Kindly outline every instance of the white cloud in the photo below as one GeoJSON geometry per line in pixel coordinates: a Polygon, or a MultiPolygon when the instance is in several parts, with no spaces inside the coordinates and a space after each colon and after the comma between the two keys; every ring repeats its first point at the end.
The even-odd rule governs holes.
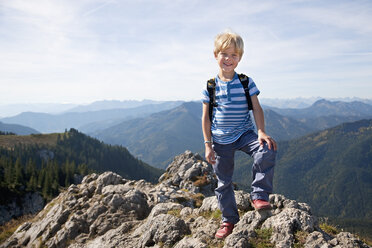
{"type": "Polygon", "coordinates": [[[365,84],[372,79],[368,69],[372,62],[372,27],[372,4],[367,1],[279,1],[232,1],[227,5],[225,1],[99,1],[28,1],[15,0],[0,2],[1,19],[0,28],[0,83],[3,93],[0,103],[29,102],[85,102],[104,99],[198,99],[205,80],[214,75],[217,69],[212,53],[214,36],[228,27],[243,35],[246,46],[246,52],[238,69],[253,76],[259,85],[265,97],[279,97],[315,96],[330,92],[337,92],[342,96],[354,96],[365,97],[372,89],[365,84]],[[365,86],[365,90],[338,92],[335,82],[346,84],[354,78],[355,90],[365,86]],[[314,79],[322,83],[325,90],[310,87],[314,79]],[[281,89],[287,89],[282,94],[281,89]]]}
{"type": "Polygon", "coordinates": [[[299,8],[293,9],[292,13],[300,18],[308,20],[313,23],[319,23],[333,27],[335,27],[341,30],[359,34],[372,34],[372,25],[371,27],[372,17],[371,15],[372,11],[372,4],[368,1],[342,1],[338,2],[331,2],[328,4],[325,2],[319,6],[315,6],[303,8],[299,8]]]}

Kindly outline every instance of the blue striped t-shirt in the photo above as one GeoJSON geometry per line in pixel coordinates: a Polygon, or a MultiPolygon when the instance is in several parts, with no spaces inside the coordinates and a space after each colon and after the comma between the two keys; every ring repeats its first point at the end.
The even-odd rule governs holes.
{"type": "MultiPolygon", "coordinates": [[[[236,73],[234,77],[231,81],[227,82],[222,81],[218,76],[215,79],[216,84],[215,93],[215,100],[218,106],[213,108],[213,112],[211,129],[213,141],[220,144],[229,144],[235,141],[244,133],[250,130],[254,130],[254,126],[248,110],[248,106],[243,87],[236,73]]],[[[251,78],[250,77],[248,86],[250,95],[258,95],[260,92],[251,78]]],[[[203,97],[202,101],[205,103],[210,103],[209,91],[205,88],[203,91],[203,97]]]]}

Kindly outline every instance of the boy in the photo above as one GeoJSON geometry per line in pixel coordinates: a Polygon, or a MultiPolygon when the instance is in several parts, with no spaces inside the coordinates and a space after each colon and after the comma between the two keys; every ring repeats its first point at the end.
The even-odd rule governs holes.
{"type": "Polygon", "coordinates": [[[217,106],[213,107],[212,120],[209,116],[209,107],[211,100],[207,87],[203,92],[203,106],[202,125],[205,147],[206,160],[211,163],[218,180],[218,185],[215,191],[222,214],[222,224],[215,236],[219,239],[223,239],[231,233],[235,224],[239,221],[239,217],[233,190],[232,180],[234,165],[234,154],[236,150],[241,150],[253,157],[254,161],[252,168],[253,177],[251,199],[253,207],[257,210],[270,209],[269,195],[272,191],[272,184],[277,146],[275,141],[265,133],[264,120],[264,115],[257,96],[260,93],[252,79],[249,78],[248,86],[252,104],[252,109],[257,129],[257,135],[254,131],[254,127],[249,113],[247,101],[243,87],[235,70],[239,63],[244,51],[243,39],[237,34],[230,31],[217,35],[214,44],[214,55],[219,67],[218,75],[214,80],[215,84],[214,97],[217,106]]]}

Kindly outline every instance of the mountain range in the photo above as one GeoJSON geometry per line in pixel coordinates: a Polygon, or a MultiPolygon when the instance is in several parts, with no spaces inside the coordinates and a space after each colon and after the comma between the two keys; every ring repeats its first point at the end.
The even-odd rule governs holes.
{"type": "MultiPolygon", "coordinates": [[[[170,102],[146,105],[130,108],[123,108],[105,109],[93,111],[79,112],[68,112],[60,114],[51,114],[43,113],[25,112],[15,116],[0,119],[4,123],[24,125],[37,130],[42,133],[62,132],[71,128],[78,129],[85,132],[92,132],[121,122],[125,120],[142,116],[168,109],[171,109],[183,103],[179,101],[170,102]]],[[[82,109],[74,109],[77,111],[82,109]]]]}
{"type": "MultiPolygon", "coordinates": [[[[143,100],[102,100],[84,104],[62,103],[36,103],[14,104],[0,104],[0,118],[11,117],[19,114],[25,112],[47,113],[52,114],[58,114],[70,112],[82,112],[103,110],[107,109],[126,108],[132,108],[146,105],[162,103],[167,101],[158,101],[145,99],[143,100]]],[[[261,104],[268,106],[271,106],[279,108],[305,108],[310,106],[315,102],[323,98],[317,97],[305,98],[299,97],[297,98],[282,99],[272,98],[260,98],[261,104]]],[[[346,98],[326,98],[330,101],[339,101],[348,102],[357,101],[366,103],[372,105],[372,99],[366,99],[353,97],[353,98],[348,97],[346,98]]]]}
{"type": "Polygon", "coordinates": [[[284,108],[268,107],[281,115],[292,117],[300,120],[303,119],[313,118],[325,116],[339,116],[346,117],[355,116],[362,117],[371,116],[372,112],[372,105],[357,101],[350,102],[336,101],[330,101],[323,99],[317,101],[309,107],[297,109],[293,108],[284,108]]]}
{"type": "MultiPolygon", "coordinates": [[[[146,117],[134,119],[122,122],[106,129],[91,133],[91,135],[109,144],[119,144],[128,148],[130,152],[144,161],[158,168],[164,168],[172,157],[182,152],[187,149],[197,152],[204,150],[203,139],[201,129],[201,103],[197,102],[187,102],[173,109],[156,113],[146,117]]],[[[266,132],[279,141],[297,138],[310,133],[337,125],[346,121],[353,121],[365,118],[372,118],[372,106],[357,102],[343,103],[345,102],[330,102],[323,100],[319,100],[310,107],[303,110],[307,114],[302,114],[285,116],[272,109],[265,107],[265,111],[266,132]],[[352,109],[354,114],[346,118],[344,115],[345,109],[352,109]],[[316,113],[321,106],[325,106],[321,111],[323,115],[316,113]],[[363,106],[359,112],[358,106],[363,106]]],[[[295,111],[301,112],[301,108],[295,111]]]]}
{"type": "Polygon", "coordinates": [[[32,128],[25,126],[17,124],[8,124],[1,122],[0,123],[0,131],[5,132],[17,134],[22,135],[36,134],[39,133],[38,131],[32,128]]]}
{"type": "Polygon", "coordinates": [[[137,100],[126,100],[122,101],[116,100],[108,100],[96,101],[91,103],[85,104],[59,103],[37,103],[15,104],[0,104],[0,118],[11,117],[19,114],[25,112],[49,113],[50,114],[58,114],[70,112],[83,112],[104,110],[108,109],[127,108],[132,108],[147,105],[153,104],[164,103],[164,101],[146,100],[147,99],[139,101],[137,100]]]}
{"type": "MultiPolygon", "coordinates": [[[[22,134],[34,133],[41,130],[42,133],[61,132],[70,128],[74,128],[99,139],[106,143],[122,145],[128,148],[131,153],[146,162],[156,167],[164,169],[172,157],[188,149],[198,152],[203,152],[201,125],[201,102],[167,102],[163,103],[147,101],[130,101],[124,102],[104,101],[86,106],[82,106],[72,111],[80,111],[98,109],[102,110],[83,112],[68,112],[56,115],[41,113],[26,112],[16,116],[1,119],[2,122],[14,123],[31,127],[36,130],[23,131],[22,134]],[[123,108],[109,109],[103,109],[115,106],[123,108]],[[149,105],[140,104],[154,103],[149,105]],[[142,106],[130,108],[138,105],[142,106]]],[[[266,131],[278,141],[293,139],[320,130],[335,126],[344,122],[350,122],[366,118],[372,118],[372,105],[357,101],[347,102],[337,101],[333,102],[322,99],[305,108],[299,109],[286,108],[286,109],[264,106],[266,127],[266,131]]]]}
{"type": "Polygon", "coordinates": [[[96,101],[92,103],[84,105],[79,105],[75,107],[69,109],[64,112],[83,112],[96,111],[114,109],[127,109],[136,108],[142,106],[156,105],[159,104],[167,102],[168,101],[158,101],[145,99],[145,100],[140,101],[134,100],[126,100],[122,101],[116,100],[108,100],[96,101]]]}

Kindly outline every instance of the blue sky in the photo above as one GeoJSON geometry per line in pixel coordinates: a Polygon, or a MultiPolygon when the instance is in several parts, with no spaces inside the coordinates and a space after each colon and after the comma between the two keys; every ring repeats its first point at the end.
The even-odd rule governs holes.
{"type": "Polygon", "coordinates": [[[0,81],[1,94],[0,104],[25,103],[87,103],[99,100],[139,100],[144,99],[167,100],[198,100],[206,81],[217,73],[217,65],[213,56],[213,40],[217,33],[230,29],[240,34],[245,42],[245,53],[237,69],[251,76],[255,80],[263,98],[324,97],[328,98],[349,97],[372,98],[372,1],[295,1],[278,0],[256,1],[196,1],[192,0],[152,1],[54,0],[1,0],[0,5],[0,81]]]}

